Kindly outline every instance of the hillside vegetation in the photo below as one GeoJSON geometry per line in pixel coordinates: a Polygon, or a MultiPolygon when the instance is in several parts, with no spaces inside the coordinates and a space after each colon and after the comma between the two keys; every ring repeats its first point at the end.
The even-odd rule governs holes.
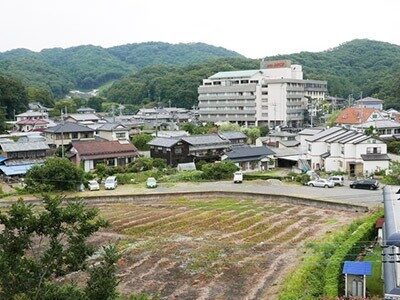
{"type": "MultiPolygon", "coordinates": [[[[303,65],[304,74],[305,78],[327,80],[329,94],[347,98],[352,93],[355,99],[359,99],[362,91],[364,96],[374,96],[386,100],[386,106],[400,109],[400,84],[400,46],[381,42],[366,40],[355,40],[343,44],[335,48],[326,51],[314,53],[310,52],[304,52],[288,55],[269,57],[265,59],[289,59],[294,63],[303,65]]],[[[105,94],[111,100],[124,103],[138,104],[153,101],[159,101],[167,103],[170,99],[173,105],[191,107],[197,103],[197,89],[202,80],[216,72],[221,71],[252,69],[259,67],[259,60],[239,58],[231,58],[227,59],[220,59],[183,67],[152,67],[146,68],[132,75],[115,82],[105,94]]]]}
{"type": "Polygon", "coordinates": [[[239,53],[222,48],[201,43],[181,44],[172,44],[157,42],[148,42],[150,43],[131,44],[107,48],[97,46],[87,45],[63,49],[59,48],[46,49],[39,52],[35,52],[25,49],[17,49],[0,53],[0,73],[12,76],[22,80],[27,85],[42,86],[50,90],[56,97],[60,97],[73,88],[84,89],[96,88],[109,81],[117,79],[150,65],[158,64],[169,65],[184,65],[190,63],[197,63],[211,58],[240,57],[239,53]]]}

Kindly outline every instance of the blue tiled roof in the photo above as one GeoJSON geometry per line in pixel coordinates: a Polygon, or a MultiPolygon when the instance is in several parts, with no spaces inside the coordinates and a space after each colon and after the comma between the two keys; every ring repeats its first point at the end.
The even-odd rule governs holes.
{"type": "Polygon", "coordinates": [[[3,161],[7,160],[7,158],[3,156],[0,156],[0,163],[5,162],[3,161]]]}
{"type": "Polygon", "coordinates": [[[371,262],[365,261],[366,262],[354,261],[345,261],[343,268],[343,274],[358,275],[371,275],[372,271],[372,266],[371,262]]]}

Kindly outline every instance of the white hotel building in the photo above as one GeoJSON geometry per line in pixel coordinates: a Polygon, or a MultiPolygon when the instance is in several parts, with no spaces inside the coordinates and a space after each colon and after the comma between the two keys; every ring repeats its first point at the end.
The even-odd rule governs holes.
{"type": "Polygon", "coordinates": [[[252,70],[219,72],[203,80],[202,85],[198,87],[199,99],[199,120],[203,122],[233,122],[244,126],[261,125],[265,124],[271,126],[284,125],[298,128],[303,122],[305,109],[309,108],[309,100],[305,97],[310,97],[313,102],[324,100],[327,90],[327,81],[307,80],[303,79],[302,65],[293,65],[287,60],[281,61],[262,61],[260,70],[252,70]]]}

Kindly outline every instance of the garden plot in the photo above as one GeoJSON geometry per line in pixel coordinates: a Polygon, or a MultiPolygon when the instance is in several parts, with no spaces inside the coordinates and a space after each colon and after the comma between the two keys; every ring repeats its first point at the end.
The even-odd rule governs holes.
{"type": "Polygon", "coordinates": [[[124,294],[135,292],[144,292],[157,295],[163,299],[274,299],[279,291],[283,276],[292,269],[303,254],[302,248],[305,242],[317,238],[346,224],[358,217],[356,213],[276,202],[268,202],[260,200],[225,198],[202,199],[170,198],[171,199],[148,201],[142,204],[132,203],[122,203],[98,205],[101,213],[110,223],[109,231],[102,233],[107,241],[113,233],[118,239],[118,246],[123,255],[119,265],[120,291],[124,294]]]}

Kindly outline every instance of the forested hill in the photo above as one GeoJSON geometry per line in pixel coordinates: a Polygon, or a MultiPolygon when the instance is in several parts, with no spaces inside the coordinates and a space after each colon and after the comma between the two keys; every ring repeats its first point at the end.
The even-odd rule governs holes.
{"type": "Polygon", "coordinates": [[[130,44],[106,48],[89,45],[67,48],[53,48],[35,52],[25,49],[17,49],[0,53],[0,74],[10,75],[21,80],[27,85],[42,86],[51,90],[55,96],[61,96],[72,89],[87,89],[96,88],[108,81],[117,79],[150,65],[159,64],[173,66],[180,66],[197,63],[213,58],[242,57],[239,53],[222,48],[200,43],[178,44],[172,44],[157,42],[147,42],[149,43],[130,44]]]}
{"type": "MultiPolygon", "coordinates": [[[[364,96],[374,96],[386,100],[386,105],[400,108],[400,46],[382,42],[367,40],[354,40],[323,52],[304,52],[288,55],[270,57],[266,59],[290,59],[294,63],[303,65],[304,74],[306,78],[328,80],[329,94],[345,97],[352,93],[355,98],[359,97],[362,90],[364,96]]],[[[136,73],[115,82],[105,94],[109,100],[138,105],[148,102],[161,101],[167,104],[170,99],[173,105],[189,107],[197,103],[197,88],[203,79],[219,71],[238,70],[259,68],[259,60],[255,60],[240,58],[230,58],[205,62],[200,64],[182,67],[151,67],[143,69],[136,73]]]]}

